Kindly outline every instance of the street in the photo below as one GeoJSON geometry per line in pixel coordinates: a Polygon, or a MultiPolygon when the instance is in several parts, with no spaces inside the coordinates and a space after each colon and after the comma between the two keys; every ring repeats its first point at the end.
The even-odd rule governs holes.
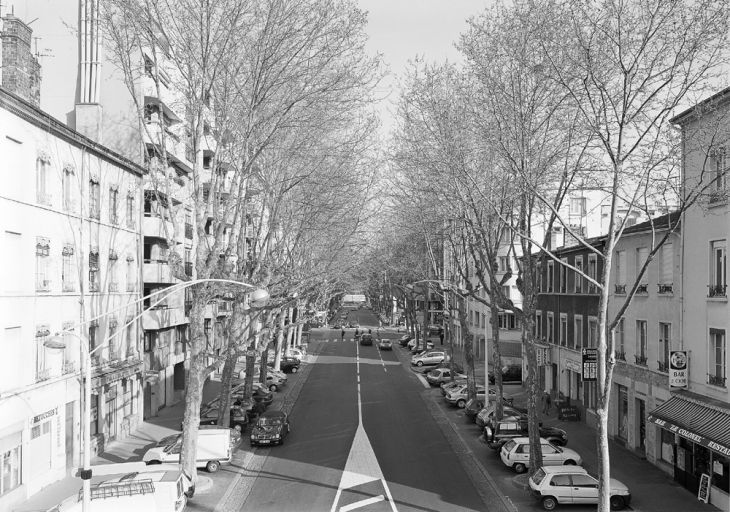
{"type": "MultiPolygon", "coordinates": [[[[340,331],[318,331],[317,338],[330,340],[322,348],[291,413],[292,433],[284,446],[267,449],[269,454],[241,510],[293,511],[298,510],[436,510],[440,511],[489,510],[436,423],[418,396],[424,390],[419,381],[400,364],[394,352],[380,352],[376,346],[360,346],[350,341],[355,330],[348,329],[345,343],[340,341],[340,331]],[[358,419],[359,402],[362,410],[361,423],[358,419]]],[[[377,321],[370,311],[360,310],[355,315],[362,326],[377,326],[377,321]]]]}

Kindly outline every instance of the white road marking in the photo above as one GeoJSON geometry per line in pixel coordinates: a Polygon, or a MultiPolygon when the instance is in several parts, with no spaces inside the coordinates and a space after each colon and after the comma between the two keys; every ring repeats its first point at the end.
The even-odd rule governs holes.
{"type": "Polygon", "coordinates": [[[419,373],[416,373],[416,376],[421,382],[425,388],[430,389],[431,386],[430,385],[423,375],[419,373]]]}
{"type": "Polygon", "coordinates": [[[341,512],[346,512],[372,504],[382,501],[385,499],[383,495],[379,495],[377,496],[356,502],[350,504],[342,507],[338,510],[341,512]]]}

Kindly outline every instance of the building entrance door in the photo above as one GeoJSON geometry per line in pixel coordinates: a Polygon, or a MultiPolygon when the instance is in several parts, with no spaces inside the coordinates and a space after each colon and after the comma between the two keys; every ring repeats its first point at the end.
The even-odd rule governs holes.
{"type": "Polygon", "coordinates": [[[635,409],[636,415],[637,433],[638,447],[642,452],[645,451],[646,424],[645,415],[645,404],[644,400],[636,399],[636,405],[635,409]]]}

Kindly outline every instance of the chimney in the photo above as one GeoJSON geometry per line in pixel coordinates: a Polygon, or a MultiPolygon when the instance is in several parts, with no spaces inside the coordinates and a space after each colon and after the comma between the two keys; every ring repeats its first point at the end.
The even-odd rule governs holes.
{"type": "Polygon", "coordinates": [[[13,14],[9,13],[2,17],[2,30],[0,30],[0,71],[2,78],[0,83],[4,89],[21,97],[37,107],[40,105],[40,90],[41,70],[38,60],[31,51],[32,29],[13,14]]]}
{"type": "Polygon", "coordinates": [[[69,125],[81,133],[98,142],[103,143],[102,122],[102,107],[100,103],[100,67],[99,10],[99,0],[79,0],[79,28],[78,32],[79,54],[79,64],[77,80],[75,109],[69,116],[69,125]]]}

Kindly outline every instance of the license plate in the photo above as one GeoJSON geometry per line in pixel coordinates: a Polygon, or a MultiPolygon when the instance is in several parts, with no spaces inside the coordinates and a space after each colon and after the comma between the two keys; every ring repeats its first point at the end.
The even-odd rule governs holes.
{"type": "Polygon", "coordinates": [[[267,444],[271,441],[267,440],[261,440],[260,443],[263,444],[267,444]]]}

